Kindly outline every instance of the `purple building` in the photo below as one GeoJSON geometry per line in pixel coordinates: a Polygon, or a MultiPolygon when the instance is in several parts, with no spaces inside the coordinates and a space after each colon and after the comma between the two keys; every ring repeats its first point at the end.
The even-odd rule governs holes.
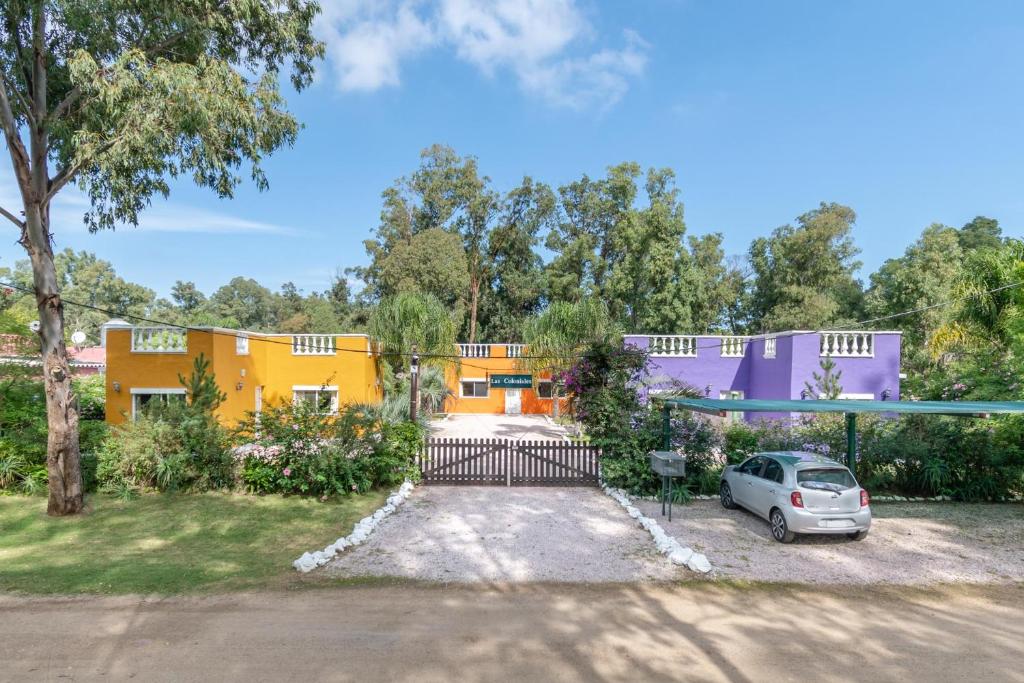
{"type": "Polygon", "coordinates": [[[756,336],[661,335],[626,335],[623,343],[649,351],[651,358],[650,372],[647,383],[652,393],[683,382],[710,398],[797,400],[811,397],[806,390],[805,381],[814,384],[813,372],[822,373],[821,362],[828,357],[834,361],[842,391],[840,398],[884,400],[898,400],[900,395],[901,332],[892,331],[820,332],[790,331],[756,336]]]}

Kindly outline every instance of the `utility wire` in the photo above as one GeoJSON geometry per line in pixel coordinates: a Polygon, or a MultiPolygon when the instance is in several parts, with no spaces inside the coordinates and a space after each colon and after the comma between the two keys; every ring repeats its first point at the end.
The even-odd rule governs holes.
{"type": "MultiPolygon", "coordinates": [[[[112,317],[123,317],[166,327],[203,332],[234,338],[244,338],[261,342],[293,346],[291,342],[274,340],[266,337],[261,333],[252,333],[261,336],[256,336],[208,327],[187,326],[148,318],[127,313],[120,313],[104,308],[68,299],[62,297],[62,301],[70,305],[100,312],[112,317]]],[[[848,327],[857,327],[916,314],[966,301],[981,296],[1024,286],[1024,281],[1016,282],[966,296],[887,315],[851,323],[848,327]]],[[[494,369],[468,363],[461,354],[415,353],[405,351],[385,352],[372,350],[368,352],[354,349],[335,349],[335,351],[375,355],[381,357],[389,356],[408,357],[415,355],[422,359],[458,360],[464,366],[487,371],[494,369]]],[[[822,329],[810,331],[789,331],[777,333],[763,333],[756,335],[716,335],[722,337],[768,337],[781,338],[846,331],[838,329],[822,329]]],[[[35,290],[10,283],[0,281],[0,286],[28,294],[35,294],[35,290]]],[[[703,346],[694,344],[693,350],[721,348],[726,342],[720,338],[717,342],[703,346]]],[[[577,350],[560,349],[556,351],[568,351],[563,357],[577,359],[582,357],[577,350]]],[[[531,359],[544,360],[550,356],[520,355],[519,359],[531,359]]],[[[704,335],[644,335],[669,337],[686,336],[700,337],[704,335]]]]}

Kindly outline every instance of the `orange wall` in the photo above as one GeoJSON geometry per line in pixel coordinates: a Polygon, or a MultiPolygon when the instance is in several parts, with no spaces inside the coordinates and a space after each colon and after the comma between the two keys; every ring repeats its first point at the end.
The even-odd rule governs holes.
{"type": "Polygon", "coordinates": [[[336,354],[321,356],[292,355],[291,335],[250,335],[248,354],[237,354],[234,331],[190,330],[188,334],[187,353],[131,353],[131,329],[109,329],[107,333],[107,422],[120,423],[131,416],[131,388],[180,388],[178,375],[189,376],[195,358],[202,352],[209,359],[218,384],[227,397],[218,410],[218,416],[225,424],[233,424],[255,409],[256,386],[263,386],[263,407],[282,401],[292,401],[293,386],[337,386],[339,405],[356,402],[376,403],[381,398],[376,359],[368,354],[369,340],[365,335],[336,335],[336,354]],[[119,382],[120,391],[115,392],[112,385],[119,382]]]}
{"type": "MultiPolygon", "coordinates": [[[[550,373],[533,373],[522,367],[520,360],[506,357],[507,349],[505,345],[496,344],[491,346],[490,358],[463,358],[458,367],[451,365],[446,372],[448,386],[454,395],[446,401],[445,411],[449,413],[505,414],[505,389],[490,387],[487,398],[460,397],[461,381],[471,379],[488,381],[489,375],[500,374],[534,374],[534,382],[543,379],[550,379],[550,373]]],[[[534,389],[521,389],[522,414],[552,414],[552,399],[541,399],[534,389]]],[[[562,409],[568,404],[562,399],[562,409]]]]}

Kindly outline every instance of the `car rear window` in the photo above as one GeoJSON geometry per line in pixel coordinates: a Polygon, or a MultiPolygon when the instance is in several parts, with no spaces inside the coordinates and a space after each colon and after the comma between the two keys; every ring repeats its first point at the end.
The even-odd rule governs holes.
{"type": "Polygon", "coordinates": [[[847,469],[831,468],[822,468],[820,469],[805,469],[797,471],[797,480],[798,484],[813,482],[836,485],[845,488],[851,488],[857,484],[852,475],[847,469]]]}

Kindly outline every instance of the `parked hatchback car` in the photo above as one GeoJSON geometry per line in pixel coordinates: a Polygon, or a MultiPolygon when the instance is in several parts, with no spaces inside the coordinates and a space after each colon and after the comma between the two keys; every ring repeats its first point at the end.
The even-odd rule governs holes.
{"type": "Polygon", "coordinates": [[[814,453],[795,451],[757,453],[738,465],[726,467],[721,477],[720,497],[723,508],[732,509],[741,506],[769,521],[772,536],[779,542],[790,543],[797,534],[845,534],[852,540],[861,540],[867,536],[871,523],[871,515],[868,492],[860,487],[851,471],[839,462],[814,453]]]}

